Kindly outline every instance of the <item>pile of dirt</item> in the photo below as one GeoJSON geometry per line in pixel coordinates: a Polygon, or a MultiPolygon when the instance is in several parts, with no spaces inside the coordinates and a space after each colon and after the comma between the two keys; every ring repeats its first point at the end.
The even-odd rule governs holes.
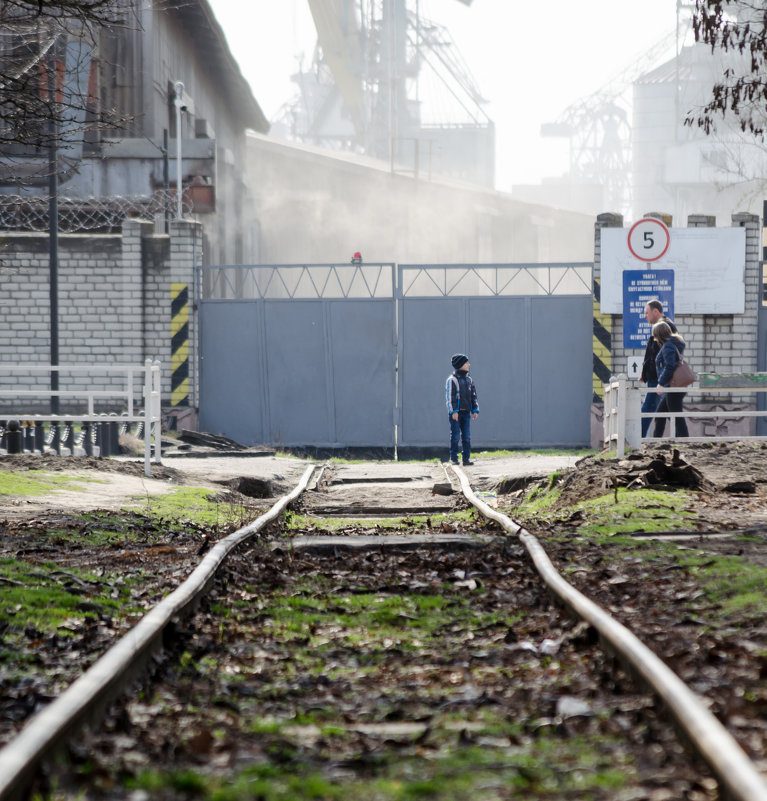
{"type": "MultiPolygon", "coordinates": [[[[40,470],[54,472],[66,472],[88,470],[111,473],[118,473],[133,476],[143,476],[145,471],[144,461],[127,461],[86,456],[75,458],[45,453],[47,454],[21,454],[0,456],[0,469],[8,471],[21,471],[40,470]]],[[[183,483],[183,474],[173,468],[153,463],[151,467],[152,478],[183,483]]]]}
{"type": "Polygon", "coordinates": [[[647,446],[621,459],[589,456],[578,461],[574,468],[565,472],[559,479],[560,496],[556,505],[560,507],[571,506],[581,501],[599,497],[619,487],[675,491],[681,489],[697,491],[709,495],[740,493],[767,496],[767,445],[739,442],[682,444],[677,442],[672,445],[655,445],[647,446]]]}

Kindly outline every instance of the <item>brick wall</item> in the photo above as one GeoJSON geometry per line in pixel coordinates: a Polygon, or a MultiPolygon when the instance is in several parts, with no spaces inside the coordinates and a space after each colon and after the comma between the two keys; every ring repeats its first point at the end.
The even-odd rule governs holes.
{"type": "MultiPolygon", "coordinates": [[[[146,359],[158,359],[162,366],[164,406],[170,397],[170,282],[188,282],[191,296],[194,283],[194,265],[201,262],[201,225],[183,220],[171,223],[170,235],[155,235],[153,222],[126,219],[121,234],[60,234],[58,247],[59,365],[116,364],[142,365],[146,359]]],[[[0,364],[50,364],[49,238],[46,234],[9,232],[0,235],[0,354],[0,364]]],[[[60,389],[94,386],[93,375],[61,376],[60,389]]],[[[48,374],[23,380],[24,387],[50,387],[48,374]]],[[[21,386],[20,378],[0,371],[0,387],[21,386]]],[[[0,409],[19,409],[19,403],[0,400],[0,409]]],[[[190,374],[195,385],[194,360],[190,358],[190,374]]],[[[190,339],[197,337],[192,314],[190,339]]]]}
{"type": "MultiPolygon", "coordinates": [[[[731,226],[746,228],[745,305],[744,314],[719,315],[709,314],[675,315],[675,321],[687,343],[685,358],[697,372],[722,373],[752,373],[757,371],[758,311],[761,300],[762,280],[760,264],[761,222],[758,216],[747,213],[732,214],[731,226]]],[[[714,426],[719,434],[739,435],[754,434],[754,418],[741,418],[730,421],[727,425],[690,419],[688,423],[691,436],[709,436],[714,426]]],[[[754,408],[755,393],[736,395],[716,395],[712,393],[708,397],[696,394],[694,403],[685,402],[685,409],[706,409],[714,405],[726,408],[754,408]]],[[[636,356],[640,351],[623,349],[623,315],[611,315],[612,361],[612,373],[625,373],[629,356],[636,356]]],[[[594,279],[601,280],[601,263],[600,230],[607,227],[623,227],[622,216],[617,214],[603,214],[598,216],[595,225],[594,279]]],[[[707,215],[690,215],[686,227],[715,227],[716,219],[707,215]]],[[[597,431],[601,438],[600,409],[595,409],[592,418],[592,445],[597,431]]],[[[663,219],[670,227],[671,221],[662,215],[647,213],[648,217],[655,216],[663,219]]]]}

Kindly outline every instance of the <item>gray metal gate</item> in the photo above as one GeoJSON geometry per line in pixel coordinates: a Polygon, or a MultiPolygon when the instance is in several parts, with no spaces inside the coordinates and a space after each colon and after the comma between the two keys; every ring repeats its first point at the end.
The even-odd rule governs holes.
{"type": "MultiPolygon", "coordinates": [[[[757,357],[757,371],[762,372],[767,372],[767,304],[767,297],[763,288],[763,296],[758,309],[758,334],[757,357]]],[[[767,436],[767,417],[756,417],[756,430],[755,432],[757,436],[767,436]]],[[[762,411],[767,411],[767,393],[757,392],[757,410],[762,411]]],[[[764,276],[764,264],[759,274],[764,276]]]]}
{"type": "Polygon", "coordinates": [[[592,367],[592,305],[590,264],[552,265],[400,265],[398,283],[400,299],[399,332],[399,444],[403,446],[439,446],[448,442],[448,422],[444,388],[453,352],[469,354],[479,398],[480,416],[472,428],[473,448],[564,446],[584,446],[589,444],[592,367]]]}
{"type": "Polygon", "coordinates": [[[200,428],[249,444],[328,447],[443,446],[447,440],[447,414],[443,394],[452,352],[468,352],[480,395],[481,416],[471,431],[475,448],[588,445],[590,435],[592,294],[591,264],[520,265],[363,265],[297,265],[201,268],[200,329],[200,428]]]}
{"type": "Polygon", "coordinates": [[[202,268],[200,314],[200,427],[248,445],[262,443],[291,447],[394,446],[393,413],[395,394],[395,330],[394,269],[392,264],[374,265],[300,265],[202,268]]]}

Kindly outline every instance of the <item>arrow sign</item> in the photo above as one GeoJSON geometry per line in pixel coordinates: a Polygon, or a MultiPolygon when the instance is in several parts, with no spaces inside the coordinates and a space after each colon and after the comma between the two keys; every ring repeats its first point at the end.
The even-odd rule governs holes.
{"type": "Polygon", "coordinates": [[[639,379],[641,374],[642,360],[640,357],[630,357],[627,366],[627,377],[630,379],[639,379]]]}

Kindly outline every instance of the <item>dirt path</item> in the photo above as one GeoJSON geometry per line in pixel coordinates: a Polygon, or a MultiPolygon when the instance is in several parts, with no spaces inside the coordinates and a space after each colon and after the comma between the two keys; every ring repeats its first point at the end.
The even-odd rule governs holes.
{"type": "Polygon", "coordinates": [[[0,469],[24,471],[36,470],[65,473],[72,483],[64,487],[53,489],[41,495],[21,496],[0,495],[0,519],[18,519],[56,510],[80,510],[138,508],[151,496],[166,494],[181,486],[207,487],[219,490],[233,480],[242,477],[259,478],[269,482],[274,494],[278,495],[296,483],[308,464],[302,460],[273,457],[223,457],[166,459],[162,465],[151,465],[152,477],[145,477],[143,460],[121,458],[105,459],[60,457],[51,455],[0,456],[0,469]]]}
{"type": "MultiPolygon", "coordinates": [[[[466,472],[475,490],[497,491],[499,503],[511,502],[510,493],[537,479],[544,479],[556,472],[565,472],[560,503],[566,505],[604,494],[617,486],[652,486],[669,484],[696,489],[709,521],[743,527],[767,523],[767,446],[737,443],[701,444],[689,443],[676,448],[655,446],[631,454],[624,460],[574,456],[521,454],[500,458],[479,458],[466,472]]],[[[139,508],[148,496],[167,493],[180,486],[236,488],[237,479],[255,479],[266,483],[271,498],[289,491],[313,461],[283,456],[196,456],[164,459],[161,465],[152,465],[152,478],[145,477],[143,460],[123,458],[104,459],[25,455],[0,457],[0,469],[48,471],[67,474],[72,484],[37,496],[0,496],[0,519],[19,519],[46,511],[139,508]]],[[[406,513],[402,490],[407,490],[407,505],[441,506],[446,498],[433,495],[434,484],[449,481],[452,473],[436,462],[369,462],[330,464],[327,471],[337,484],[313,495],[310,506],[333,506],[331,494],[339,495],[345,486],[353,493],[358,507],[381,507],[389,497],[393,514],[406,513]]]]}
{"type": "MultiPolygon", "coordinates": [[[[72,479],[72,485],[52,490],[44,495],[16,497],[0,495],[0,519],[17,519],[59,509],[75,510],[139,508],[148,496],[165,494],[182,485],[220,489],[241,478],[253,478],[268,482],[273,498],[283,494],[296,484],[311,461],[297,458],[270,456],[220,456],[165,458],[162,465],[151,465],[152,478],[145,477],[143,460],[122,458],[105,459],[60,457],[51,455],[0,456],[0,469],[64,472],[72,479]]],[[[424,505],[428,506],[433,483],[446,480],[443,469],[438,463],[408,462],[364,462],[334,467],[337,472],[343,470],[345,475],[365,479],[355,487],[361,502],[374,498],[380,506],[382,487],[387,488],[394,501],[397,493],[392,479],[407,479],[410,488],[423,489],[424,505]],[[371,481],[367,488],[364,480],[371,481]]],[[[525,456],[478,460],[476,466],[468,469],[477,486],[495,487],[502,478],[518,476],[541,477],[573,465],[577,459],[570,456],[525,456]]]]}

